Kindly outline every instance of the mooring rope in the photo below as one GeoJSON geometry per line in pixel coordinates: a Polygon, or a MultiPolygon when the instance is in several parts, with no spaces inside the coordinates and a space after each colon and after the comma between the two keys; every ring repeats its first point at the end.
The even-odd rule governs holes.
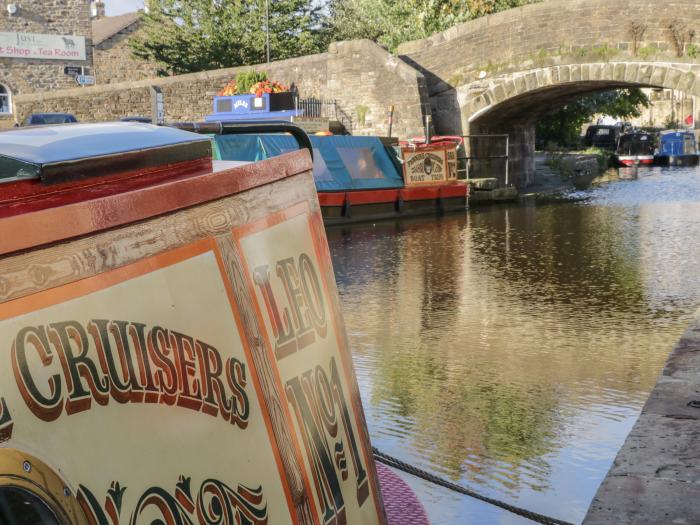
{"type": "Polygon", "coordinates": [[[546,525],[573,525],[572,523],[554,518],[518,507],[493,498],[488,497],[444,479],[380,451],[377,448],[373,447],[374,456],[377,461],[435,484],[479,500],[506,510],[511,513],[524,517],[534,522],[546,525]]]}

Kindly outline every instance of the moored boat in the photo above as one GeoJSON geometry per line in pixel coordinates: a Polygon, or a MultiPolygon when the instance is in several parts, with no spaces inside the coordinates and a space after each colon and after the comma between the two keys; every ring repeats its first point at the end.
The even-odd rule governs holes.
{"type": "Polygon", "coordinates": [[[14,130],[0,133],[0,336],[4,342],[0,362],[0,515],[18,518],[11,522],[43,525],[143,523],[249,525],[338,523],[387,524],[383,491],[374,461],[353,369],[312,174],[310,145],[299,128],[285,128],[298,143],[294,150],[261,162],[213,162],[210,139],[186,131],[135,123],[106,123],[14,130]]]}
{"type": "Polygon", "coordinates": [[[655,156],[655,163],[664,166],[693,166],[698,165],[699,158],[695,133],[691,130],[666,130],[659,133],[659,141],[657,153],[655,156]]]}
{"type": "MultiPolygon", "coordinates": [[[[313,174],[325,225],[336,225],[428,214],[436,214],[467,209],[468,189],[467,184],[457,180],[456,165],[456,151],[454,142],[425,145],[414,145],[397,148],[377,137],[365,136],[331,136],[309,136],[314,158],[313,174]]],[[[294,139],[286,134],[259,134],[254,131],[256,122],[248,122],[250,133],[241,135],[224,133],[230,123],[213,122],[204,124],[179,124],[182,128],[210,134],[214,144],[214,159],[248,161],[272,158],[296,147],[294,139]]]]}
{"type": "Polygon", "coordinates": [[[619,137],[615,153],[613,157],[617,166],[630,167],[642,165],[652,165],[654,161],[655,142],[655,138],[653,134],[641,131],[632,131],[623,134],[619,137]]]}

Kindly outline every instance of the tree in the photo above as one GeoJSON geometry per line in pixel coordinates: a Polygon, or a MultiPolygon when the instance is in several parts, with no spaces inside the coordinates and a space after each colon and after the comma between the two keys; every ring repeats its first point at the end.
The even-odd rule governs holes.
{"type": "Polygon", "coordinates": [[[365,38],[378,42],[393,51],[403,42],[427,37],[437,32],[442,31],[459,23],[492,13],[536,1],[537,0],[329,0],[327,26],[331,35],[334,40],[347,40],[365,38]]]}
{"type": "Polygon", "coordinates": [[[564,146],[573,146],[578,145],[581,127],[596,114],[603,114],[622,119],[641,116],[641,108],[648,107],[650,103],[648,97],[638,88],[609,90],[582,97],[560,107],[553,113],[537,122],[536,134],[538,141],[551,142],[564,146]]]}
{"type": "MultiPolygon", "coordinates": [[[[143,37],[132,38],[131,44],[134,55],[140,58],[155,60],[163,65],[162,74],[177,74],[266,62],[265,27],[266,23],[265,0],[148,0],[148,11],[142,14],[143,37]]],[[[273,61],[318,52],[326,48],[325,33],[321,24],[322,8],[308,0],[269,0],[269,10],[270,56],[273,61]]]]}

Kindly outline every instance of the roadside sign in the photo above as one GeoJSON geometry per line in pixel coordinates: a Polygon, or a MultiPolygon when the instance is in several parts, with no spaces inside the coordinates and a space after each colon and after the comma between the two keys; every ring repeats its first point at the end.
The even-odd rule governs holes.
{"type": "Polygon", "coordinates": [[[158,86],[150,86],[151,93],[152,105],[152,123],[158,125],[163,125],[165,121],[164,100],[164,95],[161,90],[158,86]]]}
{"type": "Polygon", "coordinates": [[[65,66],[64,69],[64,74],[75,77],[75,76],[82,75],[83,73],[83,67],[81,66],[65,66]]]}
{"type": "Polygon", "coordinates": [[[95,83],[95,77],[91,75],[77,75],[75,78],[77,83],[80,85],[94,85],[95,83]]]}

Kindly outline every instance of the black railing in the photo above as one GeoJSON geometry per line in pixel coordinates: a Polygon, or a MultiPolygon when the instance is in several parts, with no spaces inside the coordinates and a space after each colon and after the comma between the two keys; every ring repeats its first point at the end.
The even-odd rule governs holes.
{"type": "Polygon", "coordinates": [[[341,108],[336,100],[313,98],[297,98],[295,102],[297,109],[303,110],[303,116],[315,118],[324,118],[340,122],[348,132],[352,130],[352,118],[341,108]]]}

